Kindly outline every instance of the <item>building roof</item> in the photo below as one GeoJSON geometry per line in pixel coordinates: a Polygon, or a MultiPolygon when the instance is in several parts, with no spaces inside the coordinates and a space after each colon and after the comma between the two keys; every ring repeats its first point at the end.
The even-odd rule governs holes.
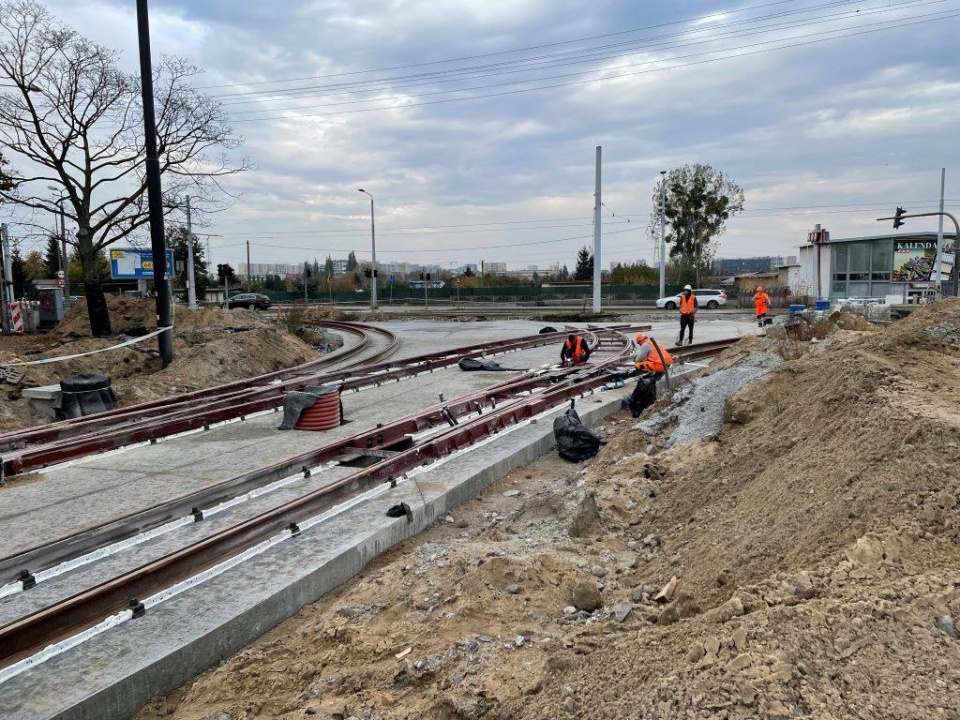
{"type": "MultiPolygon", "coordinates": [[[[889,240],[900,241],[936,241],[938,232],[892,233],[872,236],[868,236],[845,238],[832,238],[823,245],[852,242],[889,240]]],[[[953,232],[946,232],[945,229],[943,236],[945,240],[954,239],[957,233],[953,232]]],[[[808,243],[802,247],[808,247],[813,246],[813,243],[808,243]]]]}

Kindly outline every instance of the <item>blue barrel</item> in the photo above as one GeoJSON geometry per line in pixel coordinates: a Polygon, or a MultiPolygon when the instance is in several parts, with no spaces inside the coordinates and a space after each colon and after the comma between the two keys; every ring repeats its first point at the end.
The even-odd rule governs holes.
{"type": "Polygon", "coordinates": [[[815,303],[815,309],[818,311],[829,311],[831,303],[830,300],[817,300],[815,303]]]}
{"type": "Polygon", "coordinates": [[[791,304],[789,307],[789,314],[797,314],[805,312],[806,308],[805,304],[791,304]]]}

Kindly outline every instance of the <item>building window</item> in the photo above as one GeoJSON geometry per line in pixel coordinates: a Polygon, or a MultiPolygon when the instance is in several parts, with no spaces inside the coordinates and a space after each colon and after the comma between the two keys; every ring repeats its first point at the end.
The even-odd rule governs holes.
{"type": "Polygon", "coordinates": [[[891,279],[891,274],[893,262],[893,240],[873,242],[871,266],[871,278],[875,281],[889,282],[891,279]]]}

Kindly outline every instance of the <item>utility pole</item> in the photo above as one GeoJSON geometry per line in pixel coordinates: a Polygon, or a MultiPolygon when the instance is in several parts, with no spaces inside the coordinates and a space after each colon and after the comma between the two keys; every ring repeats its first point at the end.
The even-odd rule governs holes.
{"type": "Polygon", "coordinates": [[[594,241],[593,293],[593,314],[601,314],[601,280],[602,276],[601,261],[601,160],[602,150],[601,146],[596,146],[595,193],[594,241]]]}
{"type": "Polygon", "coordinates": [[[693,226],[692,241],[694,243],[695,251],[694,255],[695,269],[695,281],[697,289],[701,287],[700,268],[700,249],[701,251],[700,243],[697,236],[697,220],[695,216],[692,222],[693,226]]]}
{"type": "MultiPolygon", "coordinates": [[[[936,265],[935,269],[936,287],[938,291],[941,289],[942,277],[943,241],[944,206],[945,188],[945,167],[941,169],[941,187],[939,211],[941,214],[938,221],[937,252],[935,261],[936,265]]],[[[954,265],[960,257],[960,236],[955,238],[954,247],[954,265]]]]}
{"type": "Polygon", "coordinates": [[[9,255],[9,245],[7,224],[0,224],[0,256],[0,269],[3,273],[2,300],[2,308],[3,330],[8,333],[12,331],[9,302],[12,295],[12,282],[9,255]]]}
{"type": "Polygon", "coordinates": [[[188,293],[188,301],[189,307],[192,311],[197,309],[197,304],[195,278],[194,251],[193,247],[194,239],[192,231],[191,204],[190,196],[186,196],[186,201],[187,239],[187,271],[188,293]]]}
{"type": "Polygon", "coordinates": [[[247,291],[252,293],[252,275],[250,259],[250,243],[248,239],[246,242],[247,276],[247,291]]]}
{"type": "Polygon", "coordinates": [[[371,270],[371,293],[370,304],[371,310],[378,310],[377,283],[377,268],[376,255],[375,232],[374,203],[374,197],[370,193],[363,189],[357,189],[361,193],[367,195],[370,199],[371,237],[371,249],[372,253],[371,270]]]}
{"type": "Polygon", "coordinates": [[[64,273],[64,293],[65,297],[70,297],[70,285],[68,265],[67,245],[65,227],[65,212],[62,203],[62,198],[61,196],[60,213],[60,230],[62,254],[61,269],[64,273]]]}
{"type": "Polygon", "coordinates": [[[158,339],[161,367],[167,367],[173,360],[173,351],[170,304],[170,291],[167,274],[162,201],[161,174],[157,146],[148,9],[147,0],[137,0],[138,34],[142,99],[144,123],[144,140],[146,152],[146,172],[152,254],[153,258],[158,328],[169,328],[166,332],[159,333],[158,339]]]}
{"type": "Polygon", "coordinates": [[[660,234],[659,259],[659,293],[660,297],[665,297],[665,253],[666,249],[665,242],[665,216],[666,194],[666,171],[660,171],[661,177],[661,211],[660,234]]]}

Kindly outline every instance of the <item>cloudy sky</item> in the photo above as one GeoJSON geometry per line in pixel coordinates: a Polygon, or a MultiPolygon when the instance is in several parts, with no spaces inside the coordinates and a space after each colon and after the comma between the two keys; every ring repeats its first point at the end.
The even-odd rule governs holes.
{"type": "MultiPolygon", "coordinates": [[[[654,258],[647,232],[653,188],[660,170],[698,161],[721,169],[746,189],[746,211],[731,222],[719,245],[721,257],[792,253],[817,221],[839,236],[871,234],[885,229],[873,220],[901,204],[914,211],[936,209],[942,165],[947,167],[947,205],[960,206],[960,68],[956,40],[960,23],[960,0],[784,0],[639,2],[635,0],[287,0],[152,0],[153,52],[185,56],[206,71],[198,83],[222,101],[256,170],[231,179],[229,186],[239,197],[207,227],[215,262],[241,262],[249,239],[254,263],[369,254],[369,203],[360,186],[376,196],[378,261],[453,263],[505,261],[513,268],[572,262],[591,234],[595,146],[603,146],[604,264],[654,258]]],[[[135,3],[117,0],[46,0],[57,16],[89,37],[122,49],[127,67],[137,67],[135,3]]],[[[913,221],[908,229],[936,229],[936,222],[913,221]]]]}

